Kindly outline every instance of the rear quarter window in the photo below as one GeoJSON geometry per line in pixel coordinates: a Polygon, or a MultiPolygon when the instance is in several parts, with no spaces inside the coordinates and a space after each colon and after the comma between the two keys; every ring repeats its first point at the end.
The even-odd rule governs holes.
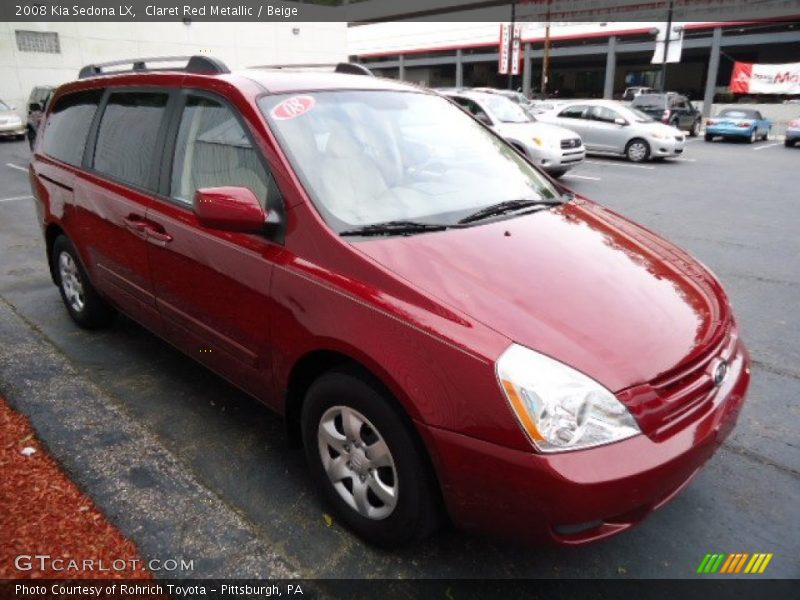
{"type": "Polygon", "coordinates": [[[113,179],[139,187],[148,189],[154,187],[155,181],[153,170],[159,135],[169,94],[162,92],[115,92],[110,95],[102,116],[95,145],[93,167],[97,171],[113,179]]]}
{"type": "Polygon", "coordinates": [[[81,165],[89,130],[97,109],[103,90],[89,90],[66,95],[61,97],[48,115],[42,145],[42,151],[49,156],[75,166],[81,165]]]}

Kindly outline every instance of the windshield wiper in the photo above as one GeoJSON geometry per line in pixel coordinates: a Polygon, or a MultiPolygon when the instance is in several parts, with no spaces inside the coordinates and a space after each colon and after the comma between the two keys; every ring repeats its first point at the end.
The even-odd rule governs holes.
{"type": "Polygon", "coordinates": [[[463,224],[470,223],[522,209],[537,207],[537,208],[564,204],[563,200],[555,199],[516,199],[502,202],[485,207],[465,217],[458,221],[459,224],[463,224]]]}
{"type": "Polygon", "coordinates": [[[369,236],[392,235],[409,235],[417,233],[437,231],[442,231],[448,229],[448,226],[443,224],[434,224],[412,221],[396,220],[372,224],[357,228],[340,232],[339,236],[369,236]]]}

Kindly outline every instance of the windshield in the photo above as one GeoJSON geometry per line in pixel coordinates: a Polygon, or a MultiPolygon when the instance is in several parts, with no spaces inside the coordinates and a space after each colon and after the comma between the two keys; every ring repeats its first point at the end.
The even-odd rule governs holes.
{"type": "Polygon", "coordinates": [[[485,97],[480,100],[487,106],[492,115],[499,121],[505,123],[522,123],[529,122],[530,118],[526,114],[520,106],[507,98],[499,95],[485,97]]]}
{"type": "Polygon", "coordinates": [[[663,108],[666,104],[666,96],[654,94],[640,94],[635,96],[632,102],[633,106],[640,107],[663,108]]]}
{"type": "Polygon", "coordinates": [[[10,107],[1,100],[0,101],[0,111],[5,111],[10,110],[10,107]]]}
{"type": "Polygon", "coordinates": [[[258,103],[323,218],[337,232],[390,221],[409,221],[450,225],[484,207],[510,200],[559,198],[557,190],[514,150],[446,99],[434,95],[412,92],[380,91],[329,91],[289,95],[263,96],[258,103]]]}

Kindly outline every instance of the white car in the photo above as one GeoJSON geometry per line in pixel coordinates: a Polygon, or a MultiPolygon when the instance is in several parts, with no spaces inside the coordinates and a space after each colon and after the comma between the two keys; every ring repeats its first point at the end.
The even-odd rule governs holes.
{"type": "Polygon", "coordinates": [[[20,116],[16,114],[14,107],[9,106],[0,99],[0,136],[5,137],[13,136],[23,140],[26,132],[26,125],[20,116]]]}
{"type": "Polygon", "coordinates": [[[531,161],[554,177],[560,177],[572,168],[583,162],[586,154],[582,139],[576,132],[552,125],[536,121],[517,104],[505,97],[495,93],[472,91],[447,91],[442,93],[495,131],[508,142],[515,147],[531,161]]]}
{"type": "Polygon", "coordinates": [[[623,155],[633,162],[641,162],[651,159],[660,159],[679,156],[684,152],[686,135],[676,128],[657,121],[639,110],[611,100],[581,100],[558,106],[555,110],[537,116],[538,120],[569,128],[580,134],[589,153],[623,155]]]}

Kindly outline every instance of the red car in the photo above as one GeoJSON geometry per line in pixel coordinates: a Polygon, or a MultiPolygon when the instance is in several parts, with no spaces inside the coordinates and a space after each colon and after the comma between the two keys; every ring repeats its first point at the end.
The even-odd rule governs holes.
{"type": "Polygon", "coordinates": [[[110,71],[118,65],[90,65],[76,81],[56,90],[29,169],[52,275],[71,317],[83,328],[102,327],[121,311],[286,417],[289,430],[304,446],[313,476],[341,520],[372,543],[391,547],[430,534],[447,518],[461,527],[528,540],[578,544],[604,538],[635,525],[683,488],[734,427],[750,379],[749,360],[721,285],[700,263],[653,233],[570,191],[538,170],[498,136],[436,93],[363,74],[357,65],[342,64],[330,72],[262,68],[234,73],[210,57],[195,57],[177,67],[137,59],[129,72],[110,71]]]}

